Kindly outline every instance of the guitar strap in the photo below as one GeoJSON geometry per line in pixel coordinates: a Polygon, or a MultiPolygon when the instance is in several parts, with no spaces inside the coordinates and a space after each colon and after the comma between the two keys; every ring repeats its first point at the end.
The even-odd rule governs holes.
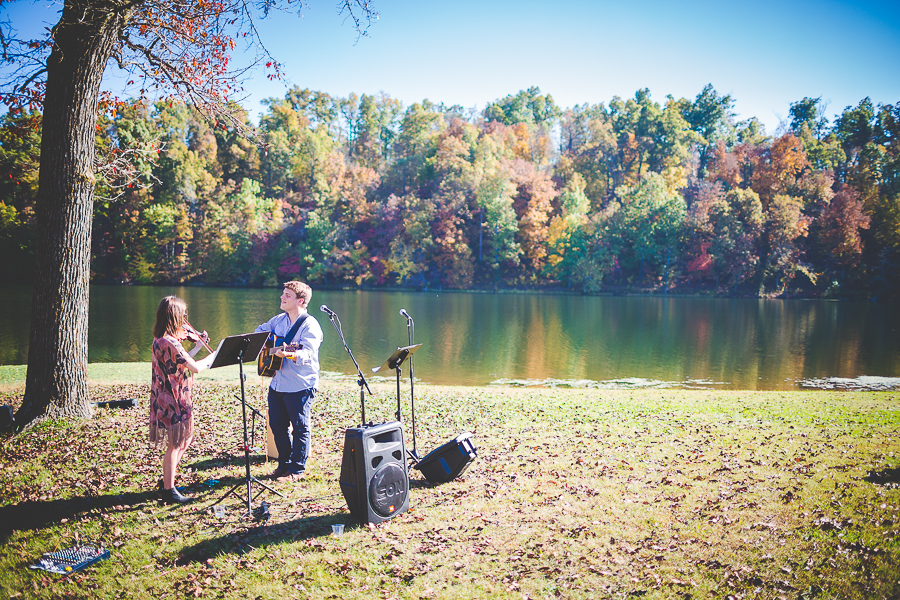
{"type": "Polygon", "coordinates": [[[285,344],[291,344],[294,337],[303,323],[309,315],[308,312],[298,319],[285,336],[284,341],[285,344]]]}

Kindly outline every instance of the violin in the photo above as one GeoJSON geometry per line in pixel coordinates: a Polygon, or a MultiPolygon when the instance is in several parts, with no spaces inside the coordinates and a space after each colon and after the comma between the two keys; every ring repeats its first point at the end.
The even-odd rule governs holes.
{"type": "Polygon", "coordinates": [[[185,332],[186,336],[185,337],[190,340],[195,342],[199,341],[205,347],[208,352],[212,353],[213,351],[209,345],[206,342],[201,334],[184,318],[183,321],[183,328],[185,332]]]}

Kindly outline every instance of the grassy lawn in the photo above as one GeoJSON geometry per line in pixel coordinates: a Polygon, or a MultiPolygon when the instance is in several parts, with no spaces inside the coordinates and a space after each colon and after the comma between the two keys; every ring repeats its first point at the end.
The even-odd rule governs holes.
{"type": "MultiPolygon", "coordinates": [[[[286,498],[265,492],[258,498],[271,504],[268,522],[241,519],[242,502],[233,496],[225,500],[226,516],[219,521],[208,508],[244,476],[238,384],[233,381],[197,378],[197,438],[185,458],[180,483],[201,499],[184,507],[161,506],[155,499],[162,452],[147,443],[146,409],[98,410],[88,422],[48,423],[0,442],[0,594],[13,598],[380,598],[899,598],[900,588],[900,393],[631,391],[416,386],[417,438],[420,455],[464,431],[473,431],[479,456],[461,478],[435,487],[411,470],[410,510],[379,526],[362,526],[351,519],[338,484],[344,429],[359,423],[358,389],[353,381],[327,380],[314,407],[313,455],[306,478],[296,483],[272,483],[286,498]],[[77,540],[102,541],[112,558],[66,578],[27,568],[45,552],[74,545],[77,540]],[[333,523],[347,523],[343,537],[330,536],[333,523]]],[[[147,364],[135,383],[93,374],[92,400],[147,398],[147,364]]],[[[396,408],[396,389],[391,383],[377,383],[366,407],[367,418],[388,421],[396,408]]],[[[17,404],[22,387],[13,377],[0,386],[0,404],[17,404]]],[[[263,387],[253,378],[247,384],[248,401],[262,410],[263,387]]],[[[251,472],[261,479],[274,465],[255,453],[251,472]]],[[[407,384],[403,389],[408,444],[411,448],[407,384]]]]}

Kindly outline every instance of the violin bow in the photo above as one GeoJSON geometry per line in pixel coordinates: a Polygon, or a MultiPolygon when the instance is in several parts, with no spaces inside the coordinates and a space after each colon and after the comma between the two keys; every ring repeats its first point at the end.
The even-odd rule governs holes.
{"type": "Polygon", "coordinates": [[[213,351],[209,345],[204,341],[201,334],[188,322],[186,318],[184,318],[183,323],[189,331],[193,333],[197,336],[199,340],[207,350],[208,352],[212,353],[213,351]]]}

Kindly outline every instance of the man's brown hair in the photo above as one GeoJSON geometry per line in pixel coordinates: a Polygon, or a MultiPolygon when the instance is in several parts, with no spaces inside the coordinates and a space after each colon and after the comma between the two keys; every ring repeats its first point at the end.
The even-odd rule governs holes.
{"type": "Polygon", "coordinates": [[[298,299],[302,299],[301,304],[301,308],[306,308],[311,300],[312,290],[310,286],[305,283],[298,281],[290,281],[283,284],[283,287],[294,292],[298,299]]]}

